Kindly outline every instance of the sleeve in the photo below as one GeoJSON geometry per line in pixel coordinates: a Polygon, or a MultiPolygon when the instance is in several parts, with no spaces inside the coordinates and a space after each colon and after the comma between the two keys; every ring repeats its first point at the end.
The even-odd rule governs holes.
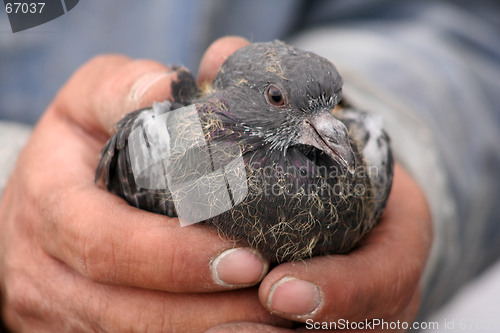
{"type": "Polygon", "coordinates": [[[457,289],[492,263],[500,253],[500,209],[497,203],[500,198],[500,144],[500,93],[500,38],[493,23],[452,6],[448,8],[441,3],[429,8],[415,9],[413,17],[402,20],[365,20],[309,30],[293,38],[291,42],[300,47],[311,50],[330,59],[338,68],[344,79],[344,97],[357,108],[382,115],[391,138],[397,161],[416,179],[426,194],[431,209],[435,232],[435,239],[423,282],[422,316],[429,314],[446,301],[457,289]]]}
{"type": "Polygon", "coordinates": [[[16,163],[19,154],[29,138],[32,129],[28,126],[16,123],[0,121],[0,200],[10,175],[16,163]]]}

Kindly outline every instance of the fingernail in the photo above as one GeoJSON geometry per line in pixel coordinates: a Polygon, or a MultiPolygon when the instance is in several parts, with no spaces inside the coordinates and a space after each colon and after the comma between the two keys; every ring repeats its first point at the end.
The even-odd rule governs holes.
{"type": "Polygon", "coordinates": [[[146,73],[135,82],[131,89],[130,98],[134,101],[140,101],[145,92],[149,90],[153,86],[161,80],[166,77],[170,76],[173,71],[161,71],[163,72],[158,72],[146,73]]]}
{"type": "Polygon", "coordinates": [[[258,252],[253,249],[247,248],[236,248],[227,250],[212,261],[211,268],[214,280],[219,284],[229,286],[248,286],[258,283],[262,279],[268,268],[268,264],[263,259],[258,252]]]}
{"type": "Polygon", "coordinates": [[[267,306],[273,311],[298,316],[300,317],[312,315],[319,307],[321,303],[321,296],[320,289],[315,285],[310,282],[299,279],[293,277],[287,276],[275,283],[271,288],[271,290],[267,300],[267,306]]]}

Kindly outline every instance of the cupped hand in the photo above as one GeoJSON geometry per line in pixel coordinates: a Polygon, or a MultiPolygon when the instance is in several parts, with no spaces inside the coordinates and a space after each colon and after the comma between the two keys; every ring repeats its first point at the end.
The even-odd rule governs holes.
{"type": "MultiPolygon", "coordinates": [[[[37,332],[197,332],[220,323],[236,321],[252,321],[283,325],[286,321],[270,314],[260,303],[256,287],[229,291],[258,283],[266,272],[267,266],[257,253],[248,249],[232,249],[234,244],[223,240],[210,228],[200,225],[182,228],[177,220],[136,209],[94,183],[94,175],[101,148],[112,132],[113,125],[128,112],[170,98],[170,86],[179,71],[148,60],[132,60],[123,56],[109,55],[96,57],[78,70],[61,90],[39,122],[21,155],[2,198],[0,208],[0,285],[3,318],[12,331],[37,332]]],[[[200,81],[210,81],[225,57],[247,42],[239,38],[227,38],[218,41],[208,49],[200,68],[200,81]]]]}
{"type": "MultiPolygon", "coordinates": [[[[417,184],[400,166],[396,165],[393,187],[385,212],[378,224],[354,251],[346,255],[321,256],[300,262],[282,264],[271,270],[261,283],[259,293],[261,303],[272,312],[281,316],[298,322],[296,330],[310,332],[320,329],[336,332],[403,332],[409,329],[418,328],[419,322],[412,326],[419,306],[420,289],[419,285],[432,241],[432,225],[428,206],[425,197],[417,184]]],[[[290,332],[289,329],[274,327],[265,324],[240,322],[213,327],[209,332],[290,332]]]]}

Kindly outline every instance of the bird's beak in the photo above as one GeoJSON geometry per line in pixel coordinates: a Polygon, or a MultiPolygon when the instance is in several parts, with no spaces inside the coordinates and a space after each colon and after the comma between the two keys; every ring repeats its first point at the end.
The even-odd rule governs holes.
{"type": "Polygon", "coordinates": [[[356,166],[355,155],[350,143],[347,129],[343,123],[334,117],[330,110],[321,110],[303,121],[302,126],[302,133],[299,139],[300,143],[313,146],[319,149],[325,153],[331,158],[345,168],[353,175],[356,166]]]}

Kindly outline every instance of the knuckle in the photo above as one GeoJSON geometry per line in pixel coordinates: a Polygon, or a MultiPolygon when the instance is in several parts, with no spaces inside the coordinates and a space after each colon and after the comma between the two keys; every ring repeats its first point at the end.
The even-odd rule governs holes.
{"type": "Polygon", "coordinates": [[[4,307],[18,316],[22,318],[38,318],[43,317],[46,312],[44,298],[40,291],[29,277],[17,274],[14,276],[10,275],[5,279],[6,286],[6,290],[4,298],[4,307]]]}
{"type": "Polygon", "coordinates": [[[177,260],[178,252],[172,247],[166,250],[160,239],[150,239],[150,243],[146,246],[141,242],[135,244],[129,249],[130,253],[126,265],[136,268],[134,270],[130,269],[122,273],[128,279],[133,281],[138,279],[149,284],[154,288],[165,288],[165,282],[168,281],[168,290],[176,290],[179,282],[179,275],[184,276],[182,269],[179,265],[179,261],[177,260]]]}
{"type": "Polygon", "coordinates": [[[144,310],[137,314],[137,318],[135,322],[137,326],[137,332],[176,332],[179,328],[177,324],[176,326],[169,315],[163,315],[169,311],[164,312],[144,310]]]}

